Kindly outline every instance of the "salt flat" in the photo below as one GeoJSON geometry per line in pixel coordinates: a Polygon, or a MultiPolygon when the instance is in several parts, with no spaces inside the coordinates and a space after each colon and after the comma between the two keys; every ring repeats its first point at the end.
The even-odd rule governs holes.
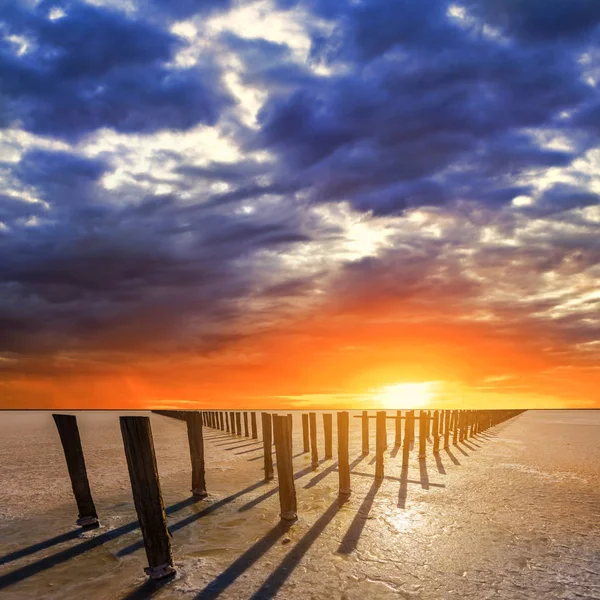
{"type": "MultiPolygon", "coordinates": [[[[151,414],[156,454],[178,572],[176,578],[158,589],[146,586],[142,569],[147,564],[133,505],[117,416],[124,413],[95,412],[77,413],[89,477],[102,528],[81,534],[73,524],[77,515],[59,439],[49,412],[0,412],[0,596],[4,598],[227,598],[477,598],[600,598],[600,411],[529,411],[447,451],[420,464],[413,450],[409,470],[402,470],[392,442],[386,456],[384,481],[374,481],[374,455],[360,455],[360,420],[351,418],[352,497],[345,503],[338,502],[336,460],[323,461],[315,472],[302,449],[299,413],[294,415],[294,458],[299,520],[288,529],[279,525],[276,483],[262,483],[262,444],[206,429],[207,499],[196,502],[190,499],[189,459],[185,423],[151,414]]],[[[388,439],[393,442],[391,420],[388,439]]]]}

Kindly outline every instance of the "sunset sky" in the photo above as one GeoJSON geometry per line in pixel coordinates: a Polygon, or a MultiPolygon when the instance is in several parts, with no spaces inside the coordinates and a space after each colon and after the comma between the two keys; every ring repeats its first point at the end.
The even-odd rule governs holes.
{"type": "Polygon", "coordinates": [[[600,1],[596,0],[277,0],[256,2],[136,0],[42,1],[0,2],[0,408],[234,407],[255,408],[410,407],[600,407],[600,1]]]}

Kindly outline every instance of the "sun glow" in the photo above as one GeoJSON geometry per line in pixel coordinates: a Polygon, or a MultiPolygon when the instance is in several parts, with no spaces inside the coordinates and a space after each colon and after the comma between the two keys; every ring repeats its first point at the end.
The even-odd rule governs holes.
{"type": "Polygon", "coordinates": [[[373,392],[373,400],[379,404],[382,408],[424,408],[430,405],[438,396],[440,389],[440,383],[435,381],[412,383],[402,383],[384,386],[373,392]]]}

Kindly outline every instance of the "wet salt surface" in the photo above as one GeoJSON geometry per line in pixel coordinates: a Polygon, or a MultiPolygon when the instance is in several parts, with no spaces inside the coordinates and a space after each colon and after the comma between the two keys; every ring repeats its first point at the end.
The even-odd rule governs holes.
{"type": "MultiPolygon", "coordinates": [[[[294,458],[299,521],[287,528],[280,524],[276,483],[262,483],[262,444],[206,429],[206,455],[209,498],[194,503],[189,497],[189,457],[184,423],[152,414],[152,429],[177,570],[176,577],[158,588],[147,584],[142,570],[147,564],[133,505],[116,413],[79,413],[78,417],[91,487],[103,527],[83,534],[74,525],[77,514],[58,436],[49,413],[1,413],[0,418],[0,598],[29,598],[293,598],[363,599],[368,598],[523,598],[600,599],[600,411],[530,411],[440,455],[437,461],[430,451],[425,465],[419,463],[413,450],[408,471],[401,470],[401,454],[393,449],[393,421],[389,421],[384,481],[374,481],[374,455],[360,456],[360,419],[351,419],[352,496],[342,505],[337,498],[338,476],[334,460],[322,461],[315,472],[302,451],[300,416],[295,414],[294,458]]],[[[322,423],[319,417],[319,449],[323,454],[322,423]]]]}

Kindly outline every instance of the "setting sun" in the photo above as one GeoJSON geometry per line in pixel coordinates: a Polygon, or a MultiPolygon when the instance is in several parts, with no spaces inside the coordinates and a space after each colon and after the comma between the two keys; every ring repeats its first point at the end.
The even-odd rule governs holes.
{"type": "Polygon", "coordinates": [[[378,390],[373,395],[373,401],[377,403],[382,408],[401,408],[405,407],[422,408],[428,407],[437,397],[440,391],[441,386],[440,382],[432,381],[427,382],[413,383],[402,383],[384,386],[378,390]]]}

